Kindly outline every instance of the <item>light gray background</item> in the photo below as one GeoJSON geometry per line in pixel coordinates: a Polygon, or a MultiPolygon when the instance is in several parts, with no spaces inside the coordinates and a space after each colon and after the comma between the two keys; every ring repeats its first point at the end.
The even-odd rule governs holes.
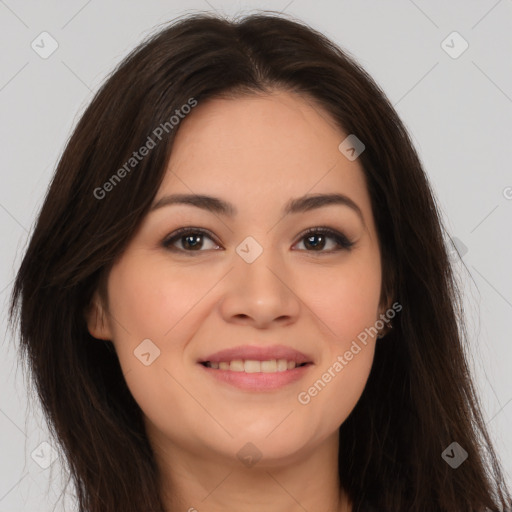
{"type": "MultiPolygon", "coordinates": [[[[58,159],[74,125],[107,73],[136,45],[158,25],[188,11],[217,9],[229,14],[256,9],[285,10],[326,34],[356,58],[385,91],[409,130],[432,183],[451,236],[457,238],[462,257],[453,261],[466,290],[466,308],[471,339],[471,360],[487,423],[510,482],[512,474],[512,357],[511,330],[512,306],[511,245],[512,195],[511,151],[512,119],[512,0],[452,1],[399,0],[389,1],[284,0],[244,2],[220,0],[171,1],[71,0],[36,1],[0,0],[0,84],[1,144],[0,235],[2,242],[0,266],[0,300],[2,304],[2,358],[0,362],[0,512],[52,510],[62,491],[60,458],[45,470],[35,462],[49,460],[50,450],[43,442],[53,444],[44,425],[38,406],[27,412],[28,395],[21,370],[17,370],[15,341],[6,328],[6,301],[29,234],[58,159]],[[49,32],[60,47],[47,59],[42,59],[30,46],[43,30],[49,32]],[[470,44],[467,50],[454,60],[440,44],[455,30],[470,44]]],[[[447,40],[456,52],[461,42],[447,40]]],[[[73,509],[71,497],[65,510],[73,509]]]]}

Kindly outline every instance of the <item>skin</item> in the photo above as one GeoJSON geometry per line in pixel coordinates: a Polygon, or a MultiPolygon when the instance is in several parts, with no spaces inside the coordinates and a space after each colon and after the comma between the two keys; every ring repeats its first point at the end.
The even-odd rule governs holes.
{"type": "Polygon", "coordinates": [[[348,160],[337,148],[347,135],[338,129],[327,113],[310,100],[290,92],[276,91],[271,94],[209,100],[197,106],[180,125],[167,172],[154,202],[171,193],[211,195],[232,203],[239,212],[232,218],[188,205],[166,205],[149,213],[108,276],[106,305],[96,293],[87,325],[92,336],[113,341],[129,388],[144,414],[147,434],[159,465],[163,497],[169,510],[249,511],[350,511],[353,507],[338,483],[338,429],[358,402],[371,370],[376,339],[370,336],[357,355],[307,404],[300,404],[297,394],[308,390],[366,328],[374,325],[390,304],[379,304],[382,278],[380,250],[369,197],[360,162],[348,160]],[[219,350],[248,344],[261,345],[285,344],[311,356],[314,362],[302,379],[273,391],[246,391],[216,380],[197,363],[198,359],[219,350]],[[337,192],[350,197],[361,210],[362,218],[347,205],[331,205],[283,217],[280,210],[292,197],[337,192]],[[183,237],[174,242],[174,253],[161,243],[179,227],[202,227],[211,231],[217,240],[204,237],[200,250],[187,249],[183,237]],[[354,242],[353,248],[336,250],[336,242],[328,236],[319,251],[306,244],[305,229],[328,225],[354,242]],[[248,235],[254,238],[264,250],[253,263],[247,263],[235,250],[248,235]],[[161,354],[147,367],[133,353],[142,340],[150,338],[161,354]],[[249,468],[236,455],[248,441],[257,447],[262,459],[249,468]]]}

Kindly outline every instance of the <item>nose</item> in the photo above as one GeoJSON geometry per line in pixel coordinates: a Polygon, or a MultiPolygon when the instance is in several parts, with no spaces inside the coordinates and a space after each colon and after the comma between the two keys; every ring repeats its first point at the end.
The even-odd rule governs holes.
{"type": "Polygon", "coordinates": [[[290,270],[285,268],[283,262],[279,262],[272,254],[270,249],[265,249],[255,261],[249,263],[235,254],[234,269],[226,276],[225,291],[220,308],[223,317],[226,322],[255,326],[255,328],[264,329],[269,327],[273,324],[286,325],[293,323],[297,320],[301,307],[301,302],[294,287],[293,279],[290,270]]]}

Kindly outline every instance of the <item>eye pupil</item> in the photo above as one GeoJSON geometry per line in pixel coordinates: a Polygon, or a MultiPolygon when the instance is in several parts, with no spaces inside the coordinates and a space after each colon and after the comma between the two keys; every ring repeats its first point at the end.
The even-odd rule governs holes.
{"type": "Polygon", "coordinates": [[[186,241],[185,242],[184,246],[188,248],[196,249],[201,246],[201,236],[203,235],[187,235],[182,238],[186,241]]]}
{"type": "Polygon", "coordinates": [[[323,235],[321,234],[316,234],[310,236],[306,238],[308,244],[314,249],[323,248],[325,244],[325,239],[323,235]],[[314,240],[316,239],[320,239],[320,242],[315,243],[314,240]]]}

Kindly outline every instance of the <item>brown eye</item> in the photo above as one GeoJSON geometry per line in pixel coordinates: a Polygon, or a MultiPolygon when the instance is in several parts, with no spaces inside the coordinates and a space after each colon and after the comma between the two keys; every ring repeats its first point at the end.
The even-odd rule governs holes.
{"type": "Polygon", "coordinates": [[[211,240],[214,249],[219,247],[213,239],[213,237],[205,230],[201,228],[181,228],[169,236],[161,243],[166,249],[187,252],[200,252],[203,250],[210,250],[212,247],[208,247],[204,249],[205,239],[211,240]]]}
{"type": "Polygon", "coordinates": [[[344,249],[348,250],[355,244],[346,238],[346,236],[339,232],[330,228],[322,227],[315,228],[310,228],[307,232],[302,234],[301,242],[302,240],[308,252],[333,252],[344,249]],[[324,250],[326,246],[330,247],[326,250],[324,250]]]}

